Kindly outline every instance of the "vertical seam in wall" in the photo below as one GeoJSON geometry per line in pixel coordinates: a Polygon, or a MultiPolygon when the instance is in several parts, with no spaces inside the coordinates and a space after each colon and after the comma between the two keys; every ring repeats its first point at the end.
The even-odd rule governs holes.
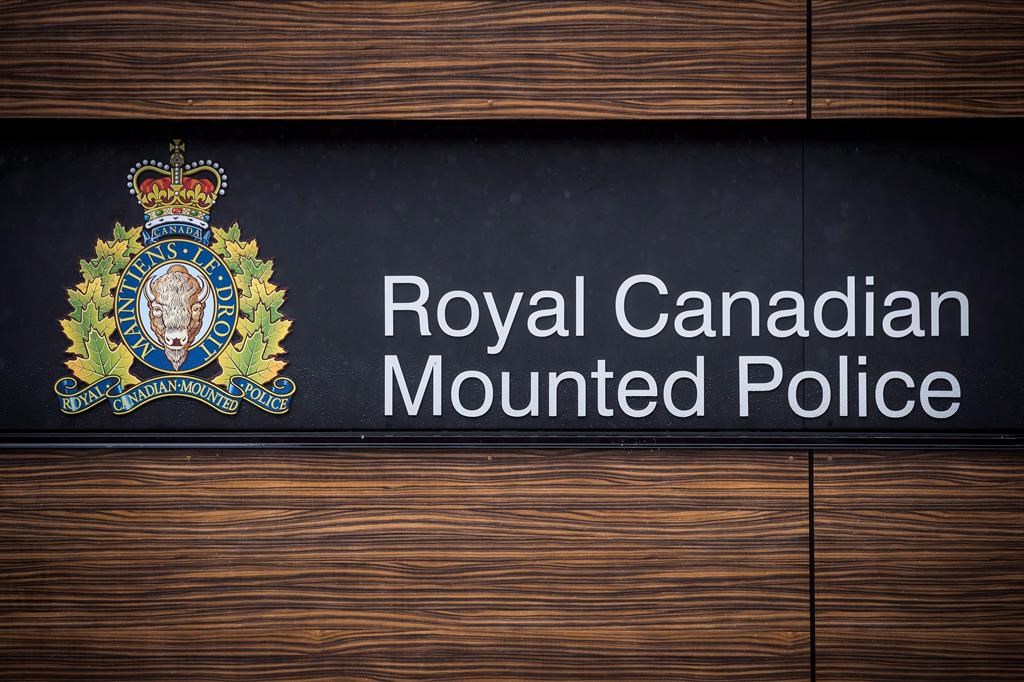
{"type": "Polygon", "coordinates": [[[805,83],[806,119],[812,119],[812,36],[813,0],[806,0],[806,8],[805,31],[806,40],[805,53],[805,72],[806,76],[805,83]]]}
{"type": "MultiPolygon", "coordinates": [[[[816,682],[816,623],[815,560],[814,477],[814,449],[807,450],[808,482],[808,598],[809,655],[810,681],[816,682]]],[[[800,161],[801,242],[801,292],[806,296],[806,151],[808,133],[805,127],[801,133],[800,145],[801,151],[800,161]]],[[[807,35],[806,80],[807,119],[811,118],[811,0],[807,0],[807,14],[806,31],[807,35]]],[[[801,357],[802,369],[806,370],[806,338],[801,338],[801,357]]]]}
{"type": "Polygon", "coordinates": [[[809,622],[809,643],[810,677],[811,682],[815,682],[816,678],[816,620],[815,605],[816,601],[815,584],[815,545],[814,541],[815,535],[814,510],[814,450],[808,450],[808,552],[809,622]]]}
{"type": "MultiPolygon", "coordinates": [[[[809,627],[809,662],[811,682],[816,682],[817,665],[816,660],[816,596],[815,573],[814,458],[814,450],[810,448],[807,452],[808,462],[808,605],[809,627]]],[[[805,118],[810,121],[813,117],[813,0],[806,0],[805,37],[805,101],[806,105],[805,118]]],[[[803,129],[801,137],[801,291],[806,295],[806,154],[807,130],[803,129]]],[[[802,338],[802,368],[806,369],[806,340],[802,338]]]]}

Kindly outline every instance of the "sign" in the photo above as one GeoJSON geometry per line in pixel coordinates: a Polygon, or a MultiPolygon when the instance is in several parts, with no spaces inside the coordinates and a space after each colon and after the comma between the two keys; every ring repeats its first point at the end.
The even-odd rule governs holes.
{"type": "Polygon", "coordinates": [[[260,258],[256,241],[242,241],[238,224],[226,229],[210,228],[210,210],[227,188],[227,173],[214,161],[185,163],[183,142],[177,139],[170,144],[170,163],[145,161],[135,164],[128,173],[128,187],[144,214],[145,225],[127,229],[117,222],[111,240],[97,240],[94,258],[80,261],[83,280],[67,291],[71,311],[60,323],[69,344],[67,365],[73,376],[58,379],[55,388],[61,412],[74,416],[107,401],[114,414],[127,414],[153,401],[170,397],[191,398],[225,415],[235,415],[244,401],[272,414],[286,414],[295,390],[294,381],[278,375],[284,366],[282,343],[292,324],[280,311],[286,293],[270,281],[272,262],[260,258]],[[219,372],[209,380],[193,374],[217,361],[219,372]],[[133,366],[135,362],[156,373],[141,380],[133,366]]]}
{"type": "Polygon", "coordinates": [[[5,443],[183,442],[222,443],[549,441],[781,442],[879,438],[1014,442],[1024,427],[1024,325],[1021,321],[1024,182],[1014,170],[1022,147],[966,128],[843,130],[814,135],[786,126],[446,126],[368,125],[298,126],[196,124],[187,140],[163,134],[171,124],[87,125],[45,142],[13,132],[5,142],[0,172],[10,246],[1,256],[10,291],[0,310],[5,332],[0,348],[5,443]]]}

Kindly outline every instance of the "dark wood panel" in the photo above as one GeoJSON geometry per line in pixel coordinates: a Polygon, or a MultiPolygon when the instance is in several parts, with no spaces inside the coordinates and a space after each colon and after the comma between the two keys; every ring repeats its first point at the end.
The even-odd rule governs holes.
{"type": "Polygon", "coordinates": [[[0,677],[7,679],[372,679],[445,678],[807,680],[809,675],[807,460],[804,454],[772,452],[614,451],[465,452],[151,451],[2,452],[0,498],[0,677]]]}
{"type": "Polygon", "coordinates": [[[522,1],[347,2],[113,1],[42,2],[0,2],[0,116],[377,118],[542,117],[590,118],[745,117],[803,117],[805,110],[805,0],[738,0],[574,2],[522,1]]]}
{"type": "Polygon", "coordinates": [[[1024,680],[1024,452],[900,453],[816,453],[814,479],[815,586],[817,679],[821,682],[855,680],[1024,680]]]}
{"type": "Polygon", "coordinates": [[[1017,0],[812,0],[812,117],[905,117],[1024,116],[1024,3],[1017,0]]]}

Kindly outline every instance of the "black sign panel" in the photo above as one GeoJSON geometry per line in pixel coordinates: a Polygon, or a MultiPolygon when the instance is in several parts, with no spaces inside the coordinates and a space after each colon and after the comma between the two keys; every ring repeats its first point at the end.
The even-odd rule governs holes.
{"type": "Polygon", "coordinates": [[[129,124],[77,124],[58,132],[14,124],[0,149],[0,185],[7,245],[0,256],[9,291],[0,301],[1,429],[7,442],[329,442],[529,440],[772,441],[852,437],[1016,438],[1024,426],[1024,329],[1017,311],[1024,287],[1019,255],[1024,244],[1024,181],[1016,170],[1023,147],[988,125],[845,127],[683,124],[129,124]]]}

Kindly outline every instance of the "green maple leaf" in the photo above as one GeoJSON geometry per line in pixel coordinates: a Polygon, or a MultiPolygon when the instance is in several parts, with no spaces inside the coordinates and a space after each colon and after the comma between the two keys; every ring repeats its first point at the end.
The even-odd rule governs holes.
{"type": "Polygon", "coordinates": [[[242,276],[250,282],[256,281],[269,282],[273,275],[273,262],[269,260],[265,261],[255,258],[243,258],[240,263],[242,276]]]}
{"type": "Polygon", "coordinates": [[[114,332],[116,324],[111,312],[114,306],[114,296],[112,290],[130,259],[142,249],[141,238],[142,226],[128,229],[116,222],[113,233],[114,239],[109,241],[97,240],[95,248],[96,259],[79,261],[84,280],[66,293],[73,312],[59,324],[70,343],[67,352],[77,356],[65,363],[77,378],[91,384],[107,376],[119,377],[125,386],[138,383],[138,379],[130,372],[133,357],[125,345],[111,342],[109,338],[114,332]]]}
{"type": "Polygon", "coordinates": [[[258,255],[258,244],[254,239],[247,242],[237,241],[229,241],[224,244],[226,253],[223,257],[226,263],[231,270],[237,273],[243,273],[242,261],[245,259],[257,259],[258,255]]]}
{"type": "Polygon", "coordinates": [[[113,235],[115,241],[124,242],[127,244],[127,255],[131,256],[141,251],[142,245],[139,239],[143,228],[139,226],[127,229],[120,223],[116,223],[114,228],[113,235]]]}
{"type": "Polygon", "coordinates": [[[285,362],[268,357],[267,346],[262,331],[256,330],[249,336],[245,338],[236,346],[228,346],[217,358],[223,372],[213,379],[214,384],[228,385],[231,378],[241,376],[262,384],[274,378],[286,366],[285,362]]]}
{"type": "Polygon", "coordinates": [[[215,253],[226,259],[229,255],[227,248],[227,243],[232,242],[238,242],[241,236],[241,232],[237,223],[226,229],[215,227],[211,228],[214,238],[211,247],[215,253]]]}
{"type": "Polygon", "coordinates": [[[130,261],[132,257],[141,251],[143,246],[140,240],[142,230],[142,226],[126,229],[121,223],[116,223],[113,233],[114,239],[106,242],[98,241],[96,248],[97,257],[101,258],[110,256],[112,260],[111,272],[120,274],[130,261]]]}
{"type": "Polygon", "coordinates": [[[118,272],[113,271],[113,256],[106,256],[108,257],[97,258],[90,261],[80,260],[81,270],[85,278],[86,283],[96,279],[100,280],[102,289],[106,291],[112,288],[117,282],[119,276],[118,272]]]}
{"type": "Polygon", "coordinates": [[[93,329],[108,339],[115,327],[114,318],[101,316],[95,303],[90,301],[77,313],[59,322],[71,344],[66,352],[82,356],[87,355],[86,341],[90,338],[90,333],[93,329]]]}
{"type": "Polygon", "coordinates": [[[100,279],[93,279],[77,284],[76,288],[67,290],[68,298],[73,310],[72,317],[82,320],[82,312],[90,303],[94,304],[98,312],[102,316],[113,310],[114,302],[114,297],[109,291],[104,289],[100,279]]]}
{"type": "Polygon", "coordinates": [[[267,357],[285,353],[281,343],[290,332],[292,321],[283,319],[277,313],[277,319],[274,319],[274,313],[263,303],[259,303],[252,312],[252,319],[245,317],[240,317],[237,324],[237,328],[244,338],[251,336],[257,331],[261,332],[267,344],[265,353],[267,357]]]}
{"type": "Polygon", "coordinates": [[[263,281],[255,280],[251,283],[248,294],[243,293],[239,300],[239,309],[244,313],[252,317],[255,310],[259,305],[265,306],[269,312],[271,322],[276,322],[283,317],[279,310],[285,300],[285,290],[276,288],[273,284],[263,281]]]}
{"type": "Polygon", "coordinates": [[[98,259],[110,258],[111,262],[110,269],[111,273],[120,273],[128,263],[130,258],[127,254],[129,246],[128,242],[115,240],[107,242],[99,239],[96,244],[96,253],[98,259]]]}
{"type": "Polygon", "coordinates": [[[127,347],[122,344],[111,345],[106,338],[95,329],[91,329],[85,345],[86,355],[69,360],[66,364],[75,376],[87,384],[92,384],[107,376],[114,376],[119,377],[125,386],[138,383],[138,379],[130,373],[133,357],[127,347]]]}

